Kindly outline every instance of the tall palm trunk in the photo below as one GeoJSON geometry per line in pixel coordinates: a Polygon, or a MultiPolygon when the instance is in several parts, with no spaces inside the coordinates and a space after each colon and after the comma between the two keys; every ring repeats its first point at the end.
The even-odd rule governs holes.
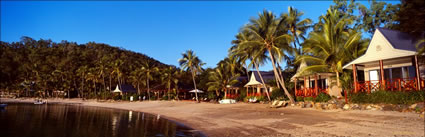
{"type": "Polygon", "coordinates": [[[249,75],[248,67],[245,62],[244,64],[246,68],[246,73],[248,80],[250,80],[249,75]]]}
{"type": "Polygon", "coordinates": [[[112,87],[111,82],[112,84],[112,77],[111,79],[112,76],[110,74],[109,79],[109,89],[111,93],[112,91],[112,87]]]}
{"type": "Polygon", "coordinates": [[[196,85],[195,79],[195,75],[194,77],[195,73],[193,72],[193,68],[191,67],[192,74],[193,84],[194,82],[195,93],[196,101],[199,103],[197,92],[198,92],[196,85]]]}
{"type": "Polygon", "coordinates": [[[103,78],[102,84],[103,82],[104,91],[106,91],[106,86],[105,81],[104,74],[102,74],[102,80],[103,78]]]}
{"type": "Polygon", "coordinates": [[[148,102],[150,99],[150,92],[149,79],[149,75],[147,75],[147,86],[148,98],[148,102]]]}
{"type": "Polygon", "coordinates": [[[82,81],[81,94],[81,98],[84,98],[84,76],[83,74],[82,81]]]}
{"type": "Polygon", "coordinates": [[[340,87],[340,85],[339,72],[337,71],[335,71],[336,75],[337,79],[336,77],[337,82],[337,86],[340,87]]]}
{"type": "Polygon", "coordinates": [[[139,81],[138,82],[137,80],[137,92],[140,96],[140,94],[139,81]]]}
{"type": "Polygon", "coordinates": [[[168,88],[168,95],[167,100],[170,100],[170,91],[171,83],[170,85],[171,81],[169,79],[168,81],[168,86],[167,84],[168,88]]]}
{"type": "Polygon", "coordinates": [[[262,83],[264,83],[262,85],[266,91],[266,95],[267,95],[269,101],[271,101],[270,94],[269,96],[269,91],[265,84],[264,80],[261,74],[260,73],[258,66],[258,64],[254,62],[255,68],[256,66],[257,74],[258,74],[260,78],[262,83]]]}
{"type": "Polygon", "coordinates": [[[281,85],[281,86],[284,90],[285,94],[287,95],[291,102],[291,103],[295,103],[295,102],[291,95],[286,88],[283,80],[280,76],[278,72],[277,71],[276,65],[274,59],[273,55],[272,54],[271,49],[268,49],[269,54],[271,59],[272,64],[274,73],[277,78],[278,76],[278,80],[281,85]]]}

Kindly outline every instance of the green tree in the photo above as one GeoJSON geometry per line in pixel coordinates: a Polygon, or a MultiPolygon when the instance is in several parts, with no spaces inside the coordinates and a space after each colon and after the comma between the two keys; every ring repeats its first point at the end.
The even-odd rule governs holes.
{"type": "MultiPolygon", "coordinates": [[[[250,34],[251,38],[246,41],[239,44],[240,47],[246,47],[241,49],[246,49],[250,48],[253,49],[257,49],[256,54],[267,54],[267,53],[273,67],[273,71],[276,78],[281,87],[283,88],[285,93],[293,104],[295,102],[291,95],[286,88],[285,83],[281,74],[278,70],[277,66],[284,56],[286,56],[284,52],[293,52],[293,48],[289,45],[293,40],[291,35],[287,33],[289,31],[286,27],[286,21],[280,18],[276,18],[272,12],[264,11],[258,15],[260,17],[251,19],[249,24],[244,27],[243,30],[250,34]]],[[[255,54],[254,57],[258,57],[255,54]]]]}
{"type": "Polygon", "coordinates": [[[237,74],[233,75],[229,69],[227,69],[228,64],[226,63],[219,63],[215,69],[209,73],[209,77],[208,78],[209,82],[207,84],[208,87],[208,91],[215,91],[217,96],[219,96],[221,91],[227,92],[228,90],[227,86],[236,84],[237,82],[238,84],[238,80],[235,80],[241,75],[237,74]]]}
{"type": "Polygon", "coordinates": [[[159,68],[155,66],[155,65],[152,61],[148,60],[146,60],[142,63],[142,67],[141,69],[144,74],[145,72],[145,79],[147,88],[148,98],[150,101],[150,81],[153,80],[152,74],[153,75],[159,71],[159,68]]]}
{"type": "Polygon", "coordinates": [[[178,81],[179,80],[175,77],[176,75],[176,68],[171,66],[170,67],[164,68],[161,73],[161,81],[166,85],[167,89],[167,95],[169,100],[170,98],[171,85],[172,85],[174,81],[178,81]]]}
{"type": "Polygon", "coordinates": [[[305,42],[303,46],[303,50],[309,54],[305,55],[299,56],[298,61],[305,61],[311,64],[300,72],[301,74],[305,71],[320,72],[335,72],[337,79],[337,86],[340,87],[340,74],[338,74],[342,72],[342,65],[352,60],[356,57],[364,53],[367,46],[365,41],[361,40],[361,32],[358,32],[352,29],[344,29],[353,22],[353,21],[345,16],[340,16],[340,14],[337,10],[329,9],[326,15],[324,15],[320,18],[323,23],[322,30],[315,32],[310,33],[309,38],[305,42]]]}
{"type": "Polygon", "coordinates": [[[414,36],[423,38],[423,36],[425,29],[425,1],[421,0],[401,0],[401,3],[399,11],[394,15],[396,15],[396,19],[395,20],[400,24],[396,24],[394,28],[401,31],[409,33],[414,36]]]}
{"type": "MultiPolygon", "coordinates": [[[[195,77],[201,70],[202,72],[202,68],[201,68],[204,64],[195,54],[192,50],[187,50],[185,54],[184,52],[182,55],[183,56],[180,60],[179,58],[179,63],[182,68],[182,70],[190,71],[191,73],[194,86],[195,90],[198,90],[196,86],[195,77]]],[[[199,102],[198,97],[197,91],[196,93],[195,91],[196,101],[199,102]]]]}
{"type": "Polygon", "coordinates": [[[292,7],[288,7],[288,13],[285,13],[281,15],[281,18],[287,23],[285,23],[289,29],[294,39],[293,44],[295,49],[297,49],[298,53],[298,54],[302,54],[301,47],[300,39],[304,40],[305,39],[304,35],[306,34],[308,28],[310,28],[312,23],[312,20],[308,18],[304,19],[301,20],[301,16],[305,14],[304,13],[292,7]]]}

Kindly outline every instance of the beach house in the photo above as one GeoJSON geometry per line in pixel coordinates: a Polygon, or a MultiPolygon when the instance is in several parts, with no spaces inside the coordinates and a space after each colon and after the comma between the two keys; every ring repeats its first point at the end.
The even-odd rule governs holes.
{"type": "Polygon", "coordinates": [[[250,76],[250,80],[243,86],[246,87],[247,95],[248,96],[266,96],[266,91],[268,90],[270,93],[273,89],[273,88],[269,83],[275,80],[275,77],[273,72],[271,71],[265,72],[267,71],[259,71],[260,75],[259,75],[257,71],[252,71],[250,76]],[[263,80],[261,80],[261,78],[262,77],[263,80]],[[264,86],[262,85],[264,84],[264,86]],[[264,83],[263,82],[264,80],[264,83]],[[267,90],[266,89],[267,87],[267,90]],[[260,76],[261,75],[261,77],[260,76]]]}
{"type": "Polygon", "coordinates": [[[352,69],[353,73],[354,92],[365,92],[370,93],[377,90],[398,91],[406,91],[419,90],[424,87],[425,68],[423,63],[420,63],[420,59],[417,55],[416,45],[418,40],[408,34],[399,31],[382,28],[377,28],[365,54],[343,66],[344,69],[352,69]]]}
{"type": "Polygon", "coordinates": [[[332,96],[339,97],[341,96],[341,88],[339,88],[336,84],[336,79],[332,77],[336,76],[335,75],[335,73],[324,72],[320,73],[308,71],[303,70],[308,66],[306,62],[302,61],[295,75],[291,78],[291,82],[295,83],[294,84],[295,96],[306,97],[315,97],[320,93],[324,93],[328,94],[332,96]]]}

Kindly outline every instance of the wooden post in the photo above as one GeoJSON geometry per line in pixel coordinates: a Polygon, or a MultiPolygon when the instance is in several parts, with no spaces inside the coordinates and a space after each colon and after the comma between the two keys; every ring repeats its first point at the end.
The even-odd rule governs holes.
{"type": "Polygon", "coordinates": [[[385,76],[384,71],[383,64],[383,60],[379,60],[380,69],[381,79],[381,87],[382,85],[381,89],[385,89],[385,79],[384,74],[385,76]]]}
{"type": "Polygon", "coordinates": [[[417,90],[421,90],[420,77],[419,67],[418,62],[418,58],[416,54],[414,57],[415,62],[416,76],[417,86],[417,90]]]}
{"type": "Polygon", "coordinates": [[[357,73],[356,64],[352,64],[353,72],[354,87],[354,93],[357,93],[358,89],[357,84],[357,73]]]}
{"type": "Polygon", "coordinates": [[[249,87],[248,89],[248,85],[246,88],[246,96],[249,96],[248,91],[249,87]]]}
{"type": "Polygon", "coordinates": [[[317,82],[318,78],[317,80],[317,73],[315,76],[315,93],[317,97],[318,93],[318,80],[317,82]]]}
{"type": "Polygon", "coordinates": [[[294,87],[295,91],[295,96],[297,96],[297,79],[299,78],[295,78],[294,86],[295,85],[294,87]]]}
{"type": "Polygon", "coordinates": [[[304,96],[306,96],[306,91],[307,93],[306,89],[307,91],[307,85],[306,87],[307,83],[307,80],[305,75],[304,78],[304,87],[303,92],[304,90],[304,96]]]}

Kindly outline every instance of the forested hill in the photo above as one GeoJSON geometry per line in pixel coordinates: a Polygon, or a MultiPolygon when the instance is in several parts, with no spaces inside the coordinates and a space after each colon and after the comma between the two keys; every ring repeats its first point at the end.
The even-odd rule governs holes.
{"type": "Polygon", "coordinates": [[[145,68],[156,67],[161,68],[169,66],[143,54],[111,46],[106,44],[91,42],[84,44],[78,44],[74,42],[63,41],[59,42],[53,42],[50,40],[35,40],[29,37],[22,37],[21,41],[9,43],[5,42],[0,42],[0,90],[7,90],[22,89],[27,86],[35,86],[30,89],[39,90],[61,90],[65,91],[70,90],[74,91],[82,87],[85,81],[88,87],[88,82],[93,83],[99,83],[97,89],[105,90],[108,87],[120,83],[124,83],[131,84],[132,72],[138,68],[145,68]]]}

